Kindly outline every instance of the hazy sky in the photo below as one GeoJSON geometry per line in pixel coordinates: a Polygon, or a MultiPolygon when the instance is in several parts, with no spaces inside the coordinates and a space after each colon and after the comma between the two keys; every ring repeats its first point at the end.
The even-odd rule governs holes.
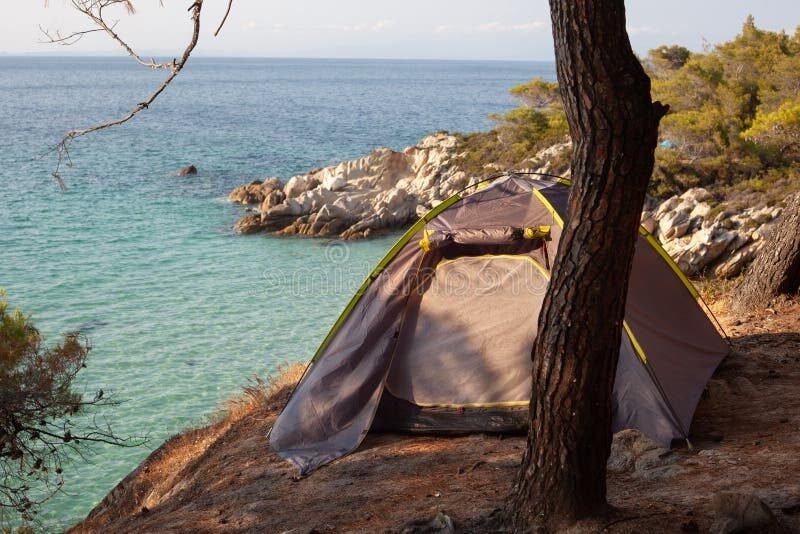
{"type": "MultiPolygon", "coordinates": [[[[552,60],[553,55],[547,2],[543,0],[405,0],[401,2],[374,0],[235,0],[231,16],[219,37],[211,36],[227,4],[225,0],[205,0],[204,28],[197,54],[235,56],[486,59],[552,60]]],[[[729,39],[738,33],[747,14],[752,12],[759,27],[793,33],[800,20],[800,3],[796,0],[763,0],[756,2],[741,0],[627,0],[628,28],[635,49],[641,53],[661,44],[680,44],[699,51],[705,40],[714,43],[729,39]]],[[[120,51],[105,37],[97,34],[88,36],[78,44],[68,48],[42,44],[39,27],[65,32],[86,29],[87,25],[68,5],[67,0],[49,0],[49,7],[44,7],[44,0],[1,0],[7,4],[0,19],[0,54],[42,53],[116,54],[120,51]]],[[[190,27],[186,11],[192,0],[165,0],[166,7],[158,7],[158,0],[136,0],[138,13],[131,17],[119,12],[117,30],[144,53],[177,55],[186,41],[190,27]]]]}

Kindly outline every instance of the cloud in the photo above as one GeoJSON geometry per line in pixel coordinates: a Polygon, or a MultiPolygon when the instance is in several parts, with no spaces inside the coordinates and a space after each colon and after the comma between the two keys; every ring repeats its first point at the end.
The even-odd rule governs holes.
{"type": "Polygon", "coordinates": [[[390,20],[378,20],[372,27],[374,32],[375,31],[380,31],[391,27],[394,25],[394,21],[390,20]]]}
{"type": "Polygon", "coordinates": [[[257,30],[271,32],[278,32],[285,31],[288,29],[286,25],[277,23],[269,25],[264,25],[255,21],[251,20],[242,24],[242,29],[245,31],[253,31],[257,30]]]}
{"type": "Polygon", "coordinates": [[[506,30],[506,26],[499,22],[492,22],[479,25],[477,29],[481,32],[500,32],[506,30]]]}
{"type": "Polygon", "coordinates": [[[310,28],[295,28],[299,30],[335,31],[342,32],[381,32],[391,28],[396,24],[391,20],[378,20],[378,21],[367,23],[361,23],[353,25],[326,25],[310,28]]]}
{"type": "Polygon", "coordinates": [[[473,26],[456,26],[447,24],[438,26],[433,29],[433,33],[506,33],[513,32],[528,33],[538,31],[548,27],[547,23],[540,21],[533,21],[521,23],[508,24],[497,21],[493,21],[473,26]]]}
{"type": "Polygon", "coordinates": [[[548,26],[545,22],[539,21],[533,21],[527,23],[512,25],[511,29],[515,31],[526,32],[531,32],[539,30],[547,27],[548,26]]]}

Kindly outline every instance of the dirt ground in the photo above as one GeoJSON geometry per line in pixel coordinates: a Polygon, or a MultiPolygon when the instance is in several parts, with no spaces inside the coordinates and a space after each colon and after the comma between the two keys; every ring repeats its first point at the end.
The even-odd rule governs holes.
{"type": "MultiPolygon", "coordinates": [[[[191,431],[171,439],[122,482],[73,532],[249,532],[280,533],[401,531],[410,521],[432,519],[440,510],[453,519],[459,532],[485,532],[485,518],[500,507],[513,481],[525,444],[525,437],[474,436],[446,438],[370,435],[358,451],[297,481],[291,467],[270,451],[264,438],[283,400],[274,399],[205,429],[191,431]]],[[[608,473],[609,500],[614,510],[600,529],[609,532],[707,532],[715,519],[710,499],[721,491],[753,492],[769,506],[787,532],[800,530],[800,303],[788,301],[769,310],[744,316],[728,316],[723,302],[714,306],[731,339],[733,353],[716,372],[698,409],[692,429],[693,450],[680,449],[670,454],[651,455],[647,462],[636,460],[636,468],[608,473]]]]}

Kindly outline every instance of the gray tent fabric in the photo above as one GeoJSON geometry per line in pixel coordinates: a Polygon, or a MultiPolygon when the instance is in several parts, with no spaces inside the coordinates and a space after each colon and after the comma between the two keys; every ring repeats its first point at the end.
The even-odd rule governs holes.
{"type": "Polygon", "coordinates": [[[393,395],[421,406],[470,406],[504,403],[527,403],[530,398],[531,363],[530,350],[536,335],[537,315],[520,313],[519,309],[540,310],[546,287],[546,279],[533,259],[528,256],[492,255],[488,256],[467,256],[440,262],[430,285],[413,317],[408,314],[385,386],[393,395]]]}
{"type": "Polygon", "coordinates": [[[526,239],[525,232],[526,229],[507,226],[501,227],[464,228],[450,232],[442,230],[436,230],[428,231],[424,240],[427,244],[428,250],[443,247],[454,244],[471,245],[497,245],[517,242],[526,239]]]}
{"type": "MultiPolygon", "coordinates": [[[[269,434],[271,448],[294,465],[303,475],[356,449],[368,433],[382,398],[391,399],[381,406],[413,406],[416,412],[492,414],[525,406],[531,395],[530,354],[536,332],[537,317],[549,277],[550,262],[557,252],[569,190],[562,182],[507,175],[468,195],[449,198],[411,228],[371,274],[322,345],[269,434]],[[549,238],[524,239],[524,228],[548,227],[549,238]]],[[[693,413],[709,377],[730,349],[698,303],[695,290],[656,243],[643,231],[636,246],[613,398],[613,431],[635,427],[666,447],[674,438],[687,438],[693,413]]],[[[492,426],[478,415],[457,426],[474,432],[491,431],[492,426]]]]}

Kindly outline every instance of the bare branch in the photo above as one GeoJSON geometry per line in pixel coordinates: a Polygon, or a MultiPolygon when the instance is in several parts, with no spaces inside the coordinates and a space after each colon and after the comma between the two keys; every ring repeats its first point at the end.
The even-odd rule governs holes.
{"type": "Polygon", "coordinates": [[[215,38],[218,35],[226,21],[231,10],[233,0],[229,0],[228,2],[226,11],[223,18],[214,34],[215,38]]]}
{"type": "Polygon", "coordinates": [[[39,28],[42,33],[47,39],[39,42],[50,44],[57,44],[67,46],[77,43],[84,35],[96,32],[105,31],[101,28],[99,28],[74,32],[63,37],[60,32],[56,31],[53,35],[47,30],[39,26],[39,28]]]}
{"type": "MultiPolygon", "coordinates": [[[[158,63],[154,59],[146,60],[134,51],[132,47],[114,31],[117,21],[110,25],[104,17],[103,12],[104,9],[112,6],[121,4],[125,7],[129,14],[134,14],[135,10],[130,0],[70,0],[74,8],[94,22],[98,29],[105,32],[115,41],[136,61],[140,64],[146,67],[156,69],[172,69],[174,66],[174,61],[171,63],[158,63]]],[[[193,5],[190,10],[195,6],[193,5]]]]}
{"type": "Polygon", "coordinates": [[[66,165],[70,167],[69,154],[69,147],[75,139],[96,131],[119,125],[128,121],[142,111],[148,108],[169,85],[182,70],[198,42],[200,30],[200,18],[203,0],[197,0],[189,7],[193,28],[191,39],[180,58],[169,63],[159,64],[152,62],[145,62],[123,41],[113,31],[102,19],[102,8],[112,4],[121,3],[130,4],[125,0],[72,0],[73,5],[100,25],[140,63],[154,68],[169,67],[170,73],[152,94],[143,101],[137,104],[130,112],[119,118],[84,128],[70,130],[54,148],[58,159],[53,175],[63,191],[64,185],[63,180],[60,175],[61,164],[66,161],[66,165]],[[91,10],[97,8],[97,15],[91,10]]]}

